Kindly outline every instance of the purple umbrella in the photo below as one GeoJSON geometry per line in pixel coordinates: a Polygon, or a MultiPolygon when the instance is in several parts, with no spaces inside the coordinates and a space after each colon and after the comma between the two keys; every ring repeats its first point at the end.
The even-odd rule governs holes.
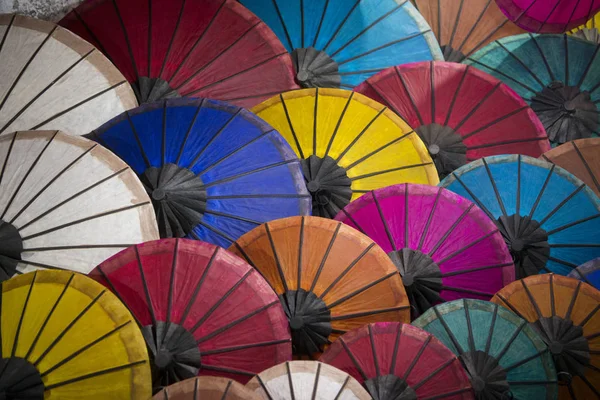
{"type": "Polygon", "coordinates": [[[499,290],[514,279],[514,267],[510,254],[502,236],[495,225],[484,212],[468,200],[443,188],[413,184],[402,184],[384,188],[367,193],[350,204],[338,214],[335,218],[366,234],[386,251],[399,270],[411,304],[413,319],[437,303],[463,298],[471,298],[488,300],[499,290]]]}

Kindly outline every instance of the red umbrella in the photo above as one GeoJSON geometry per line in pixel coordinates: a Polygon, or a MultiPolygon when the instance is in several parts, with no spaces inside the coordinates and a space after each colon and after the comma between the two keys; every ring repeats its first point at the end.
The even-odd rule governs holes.
{"type": "Polygon", "coordinates": [[[153,382],[155,389],[198,375],[215,375],[237,380],[244,383],[257,373],[272,366],[291,359],[291,341],[286,318],[278,298],[259,273],[239,258],[219,247],[204,242],[181,239],[168,239],[148,242],[126,249],[104,262],[91,272],[90,276],[111,289],[129,309],[141,327],[152,360],[153,382]]]}
{"type": "Polygon", "coordinates": [[[404,65],[382,71],[354,89],[387,106],[398,114],[413,127],[428,148],[442,178],[466,163],[486,156],[515,153],[537,157],[551,148],[543,125],[530,107],[509,87],[490,75],[475,68],[456,63],[440,62],[423,62],[404,65]]]}
{"type": "Polygon", "coordinates": [[[473,395],[469,379],[458,358],[443,344],[431,334],[413,326],[395,322],[370,324],[354,330],[342,336],[321,356],[320,361],[334,366],[348,373],[364,385],[374,399],[434,399],[442,398],[450,400],[472,399],[473,395]]]}
{"type": "Polygon", "coordinates": [[[162,98],[183,96],[204,97],[228,101],[243,107],[250,107],[263,101],[275,94],[298,87],[293,80],[294,72],[290,56],[272,31],[259,19],[236,1],[232,0],[98,0],[85,2],[62,19],[59,23],[96,46],[112,61],[132,84],[140,103],[156,101],[162,98]]]}

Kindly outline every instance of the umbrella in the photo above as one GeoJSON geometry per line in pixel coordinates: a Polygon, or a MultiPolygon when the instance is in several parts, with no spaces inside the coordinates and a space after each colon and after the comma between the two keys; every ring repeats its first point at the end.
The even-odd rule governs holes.
{"type": "Polygon", "coordinates": [[[514,282],[498,292],[492,301],[505,307],[529,322],[531,327],[536,330],[547,345],[554,361],[560,382],[559,399],[589,399],[600,396],[600,333],[600,291],[585,283],[569,278],[551,274],[542,274],[514,282]]]}
{"type": "Polygon", "coordinates": [[[578,26],[584,23],[600,9],[600,1],[598,0],[525,0],[495,0],[502,12],[518,26],[530,32],[543,33],[561,33],[578,26]]]}
{"type": "Polygon", "coordinates": [[[571,34],[577,37],[585,39],[594,43],[600,43],[600,36],[598,30],[599,25],[600,27],[600,13],[597,13],[594,17],[589,20],[584,24],[570,31],[571,34]]]}
{"type": "Polygon", "coordinates": [[[264,224],[240,238],[229,250],[243,257],[263,275],[277,293],[287,315],[292,333],[293,352],[297,356],[315,356],[340,335],[351,329],[376,321],[409,321],[409,305],[400,277],[394,265],[380,248],[366,236],[339,222],[316,217],[293,217],[264,224]]]}
{"type": "Polygon", "coordinates": [[[233,380],[219,377],[197,377],[184,380],[169,386],[154,395],[153,400],[194,400],[198,399],[207,400],[259,400],[260,398],[251,391],[241,384],[233,380]]]}
{"type": "Polygon", "coordinates": [[[582,182],[561,168],[549,163],[528,157],[515,155],[508,155],[484,158],[462,167],[447,177],[440,185],[476,203],[498,226],[514,258],[517,279],[543,272],[551,272],[566,275],[581,263],[600,255],[600,232],[597,219],[600,215],[600,199],[582,182]]]}
{"type": "Polygon", "coordinates": [[[228,101],[240,106],[249,107],[277,93],[297,88],[293,78],[293,69],[290,57],[273,32],[261,21],[236,1],[232,0],[101,0],[85,2],[73,10],[61,20],[60,24],[92,43],[112,61],[132,85],[140,104],[165,98],[183,96],[206,97],[228,101]]]}
{"type": "Polygon", "coordinates": [[[488,300],[501,288],[514,280],[514,268],[511,256],[500,232],[486,214],[469,201],[445,189],[423,185],[403,184],[380,189],[370,192],[343,209],[336,218],[372,238],[389,256],[400,272],[411,306],[412,316],[416,317],[436,303],[466,297],[488,300]]]}
{"type": "Polygon", "coordinates": [[[336,89],[307,89],[282,94],[254,108],[254,112],[281,133],[302,160],[304,177],[313,200],[313,215],[332,218],[348,203],[370,190],[402,182],[425,183],[434,185],[439,182],[435,168],[422,142],[407,124],[390,110],[360,94],[336,89]]]}
{"type": "Polygon", "coordinates": [[[556,373],[551,357],[545,344],[536,331],[523,320],[511,312],[495,304],[486,301],[462,299],[434,306],[412,324],[432,334],[457,355],[468,373],[477,399],[514,399],[518,400],[533,399],[556,399],[557,390],[556,373]]]}
{"type": "Polygon", "coordinates": [[[523,34],[500,39],[490,44],[466,59],[465,63],[472,65],[504,81],[529,103],[542,122],[551,142],[555,144],[561,144],[570,140],[598,135],[599,124],[600,120],[597,105],[600,101],[600,57],[596,57],[599,46],[588,41],[567,35],[541,35],[523,34]]]}
{"type": "Polygon", "coordinates": [[[596,258],[585,263],[576,268],[568,274],[569,277],[581,280],[587,283],[600,290],[600,258],[596,258]]]}
{"type": "Polygon", "coordinates": [[[320,400],[340,399],[357,400],[372,400],[369,395],[353,377],[329,365],[315,361],[293,361],[275,366],[256,375],[246,386],[262,399],[274,400],[305,399],[320,400]]]}
{"type": "Polygon", "coordinates": [[[413,127],[427,147],[441,178],[466,163],[485,156],[512,153],[518,153],[538,157],[550,148],[544,128],[535,114],[518,95],[496,78],[469,66],[444,62],[410,64],[388,69],[376,75],[361,85],[355,90],[386,105],[413,127]]]}
{"type": "Polygon", "coordinates": [[[600,160],[598,157],[600,150],[600,138],[589,138],[587,139],[579,139],[566,143],[551,150],[543,154],[542,158],[547,161],[555,164],[565,169],[580,179],[593,190],[596,194],[600,196],[600,160]]]}
{"type": "Polygon", "coordinates": [[[439,46],[428,24],[408,0],[338,0],[316,1],[292,0],[239,0],[247,7],[270,26],[291,54],[296,74],[296,81],[303,87],[338,87],[351,89],[378,71],[401,63],[443,59],[439,46]]]}
{"type": "Polygon", "coordinates": [[[70,136],[58,131],[26,131],[0,136],[0,282],[16,274],[40,268],[57,269],[65,268],[86,274],[96,265],[122,249],[139,242],[158,238],[156,222],[149,199],[138,179],[127,165],[106,149],[85,138],[70,136]]]}
{"type": "Polygon", "coordinates": [[[321,360],[347,372],[364,385],[375,400],[394,399],[426,399],[441,398],[457,400],[473,398],[471,386],[468,377],[458,359],[449,349],[431,334],[408,324],[383,322],[366,325],[345,334],[322,355],[321,360]]]}
{"type": "Polygon", "coordinates": [[[20,130],[57,129],[76,135],[82,135],[124,111],[137,105],[133,91],[121,73],[96,48],[72,33],[52,23],[18,15],[0,14],[0,91],[0,135],[20,130]]]}
{"type": "Polygon", "coordinates": [[[411,0],[417,9],[429,24],[441,46],[445,61],[460,62],[467,56],[493,40],[507,36],[522,33],[522,30],[508,20],[493,0],[411,0]]]}
{"type": "Polygon", "coordinates": [[[83,275],[65,271],[37,271],[16,277],[2,283],[0,299],[4,304],[1,311],[0,391],[5,399],[40,399],[47,398],[70,399],[128,399],[145,400],[150,397],[150,370],[148,366],[148,356],[141,333],[134,323],[131,315],[115,296],[97,283],[83,275]]]}
{"type": "Polygon", "coordinates": [[[304,185],[299,161],[280,135],[264,122],[246,110],[217,101],[205,99],[173,99],[143,106],[123,114],[92,132],[90,137],[107,147],[128,163],[139,176],[151,197],[157,216],[161,237],[188,237],[213,243],[226,247],[244,233],[266,221],[293,215],[305,215],[310,213],[310,197],[304,185]]]}
{"type": "Polygon", "coordinates": [[[291,358],[290,336],[283,311],[276,296],[260,274],[242,260],[221,248],[211,244],[183,239],[168,239],[149,242],[128,248],[99,265],[88,275],[112,290],[129,309],[140,326],[150,353],[154,388],[159,389],[172,383],[198,375],[221,376],[244,383],[258,372],[291,358]]]}

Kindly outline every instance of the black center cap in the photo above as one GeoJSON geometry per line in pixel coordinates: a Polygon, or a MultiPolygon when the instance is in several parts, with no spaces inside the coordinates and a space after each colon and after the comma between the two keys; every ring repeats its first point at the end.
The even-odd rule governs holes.
{"type": "Polygon", "coordinates": [[[23,250],[23,242],[18,230],[11,224],[0,219],[0,282],[8,279],[14,275],[19,262],[21,259],[21,254],[23,250]]]}
{"type": "Polygon", "coordinates": [[[179,93],[170,86],[168,82],[160,78],[139,77],[138,81],[137,81],[131,85],[140,105],[146,103],[156,102],[162,99],[181,97],[179,93]]]}
{"type": "Polygon", "coordinates": [[[365,387],[374,400],[417,400],[418,397],[414,389],[409,386],[405,380],[395,375],[389,374],[387,375],[374,377],[369,379],[364,382],[365,387]]]}
{"type": "Polygon", "coordinates": [[[304,88],[317,88],[321,87],[336,88],[340,88],[341,78],[338,72],[338,65],[328,54],[323,51],[319,51],[312,47],[306,48],[297,48],[291,54],[292,59],[296,74],[296,80],[298,84],[304,88]]]}
{"type": "Polygon", "coordinates": [[[344,168],[340,167],[331,157],[327,156],[323,158],[313,155],[306,159],[303,159],[301,163],[307,188],[312,197],[313,216],[318,216],[326,218],[333,218],[343,208],[350,202],[352,196],[351,181],[348,177],[344,168]]]}
{"type": "Polygon", "coordinates": [[[444,177],[467,162],[466,156],[467,148],[464,144],[461,136],[450,127],[434,123],[423,125],[415,129],[416,132],[426,145],[429,153],[434,162],[440,177],[444,177]]]}
{"type": "Polygon", "coordinates": [[[9,400],[32,399],[44,400],[44,394],[45,388],[39,372],[35,366],[23,358],[16,357],[0,358],[0,398],[9,400]]]}

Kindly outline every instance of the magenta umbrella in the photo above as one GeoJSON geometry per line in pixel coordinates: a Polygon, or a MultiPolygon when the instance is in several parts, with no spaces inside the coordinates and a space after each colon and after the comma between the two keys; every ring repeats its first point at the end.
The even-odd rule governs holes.
{"type": "Polygon", "coordinates": [[[367,235],[386,251],[400,272],[412,307],[412,318],[416,317],[437,303],[463,298],[471,298],[488,300],[500,289],[515,279],[514,266],[504,239],[496,226],[481,209],[468,200],[444,188],[414,184],[400,184],[369,192],[348,205],[334,218],[351,226],[367,235]]]}
{"type": "Polygon", "coordinates": [[[506,16],[521,28],[531,32],[542,33],[561,33],[574,28],[587,22],[600,8],[600,0],[496,0],[499,7],[506,16]]]}

